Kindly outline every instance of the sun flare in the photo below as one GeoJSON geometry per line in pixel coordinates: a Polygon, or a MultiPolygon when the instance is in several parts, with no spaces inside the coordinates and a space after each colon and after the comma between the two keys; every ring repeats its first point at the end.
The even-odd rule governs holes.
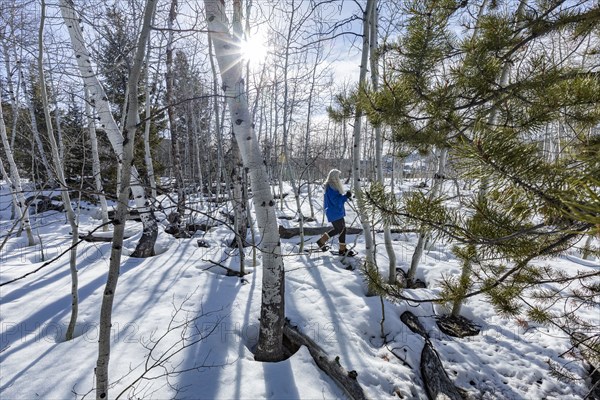
{"type": "Polygon", "coordinates": [[[255,35],[243,40],[241,44],[241,53],[242,59],[249,62],[251,65],[256,66],[262,63],[264,63],[267,56],[267,48],[265,44],[265,40],[259,35],[255,35]]]}

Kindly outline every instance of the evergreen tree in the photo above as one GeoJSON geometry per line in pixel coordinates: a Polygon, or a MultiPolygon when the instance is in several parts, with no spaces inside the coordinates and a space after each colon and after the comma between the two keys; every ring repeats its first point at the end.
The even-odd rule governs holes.
{"type": "Polygon", "coordinates": [[[585,236],[598,234],[600,227],[599,167],[600,78],[587,50],[580,45],[591,36],[597,40],[600,5],[590,1],[573,4],[565,1],[528,3],[493,2],[477,20],[478,34],[456,31],[456,21],[474,22],[468,15],[476,15],[463,3],[448,0],[415,1],[408,6],[409,21],[399,42],[383,46],[390,64],[381,89],[360,98],[373,123],[386,124],[392,128],[397,141],[425,151],[433,145],[449,147],[450,162],[460,180],[480,183],[478,190],[463,194],[458,205],[441,196],[430,198],[417,191],[399,202],[379,186],[373,187],[369,195],[371,210],[395,224],[425,225],[456,243],[455,253],[462,262],[463,272],[460,277],[450,277],[445,283],[444,298],[453,303],[453,315],[458,315],[464,298],[484,292],[499,312],[505,315],[526,314],[532,321],[556,324],[569,332],[586,326],[585,321],[575,321],[567,310],[558,314],[551,305],[567,296],[575,304],[599,304],[597,274],[566,273],[534,261],[564,253],[585,236]],[[560,126],[570,143],[557,158],[548,157],[540,141],[541,132],[560,126]],[[586,281],[580,292],[567,295],[562,289],[573,280],[586,281]],[[548,49],[559,45],[567,47],[569,56],[551,57],[548,49]],[[557,283],[550,291],[541,289],[540,283],[557,283]]]}
{"type": "Polygon", "coordinates": [[[103,83],[109,101],[113,109],[113,114],[117,121],[121,121],[123,114],[123,107],[126,102],[126,89],[136,43],[135,29],[129,20],[125,11],[119,8],[118,2],[108,6],[106,12],[107,23],[104,24],[103,35],[104,41],[102,41],[98,52],[98,68],[103,77],[103,83]]]}

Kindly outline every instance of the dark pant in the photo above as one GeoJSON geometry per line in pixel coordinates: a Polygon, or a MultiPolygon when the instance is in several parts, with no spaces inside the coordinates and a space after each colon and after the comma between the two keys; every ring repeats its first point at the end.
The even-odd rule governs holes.
{"type": "Polygon", "coordinates": [[[346,237],[346,229],[345,222],[344,218],[342,218],[332,222],[333,227],[334,229],[328,232],[328,234],[330,238],[334,236],[339,234],[339,242],[341,243],[345,243],[346,237]]]}

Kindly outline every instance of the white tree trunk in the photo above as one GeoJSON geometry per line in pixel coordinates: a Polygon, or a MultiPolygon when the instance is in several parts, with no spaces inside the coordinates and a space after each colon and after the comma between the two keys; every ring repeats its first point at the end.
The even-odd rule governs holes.
{"type": "Polygon", "coordinates": [[[11,56],[7,42],[4,37],[0,37],[2,44],[3,53],[5,64],[4,62],[6,73],[6,79],[11,102],[12,118],[12,125],[10,143],[11,148],[14,148],[14,144],[16,136],[19,108],[17,100],[19,98],[20,74],[17,72],[17,85],[14,85],[12,78],[11,67],[11,56]]]}
{"type": "Polygon", "coordinates": [[[29,113],[31,124],[32,133],[37,149],[40,154],[40,158],[45,170],[47,175],[47,179],[50,180],[53,175],[41,140],[39,131],[36,119],[33,98],[33,87],[30,95],[27,94],[26,85],[23,72],[19,63],[19,69],[21,78],[21,82],[23,89],[23,94],[26,99],[26,101],[29,113]]]}
{"type": "MultiPolygon", "coordinates": [[[[379,85],[379,69],[377,51],[378,27],[378,16],[377,1],[374,0],[373,8],[371,13],[370,40],[369,44],[370,51],[371,77],[373,90],[377,92],[379,85]]],[[[392,242],[391,229],[387,224],[384,228],[384,244],[389,260],[388,267],[388,282],[392,284],[396,283],[396,255],[393,248],[392,242]]],[[[383,142],[381,126],[375,126],[375,149],[376,175],[377,181],[383,185],[384,181],[382,153],[383,142]]]]}
{"type": "MultiPolygon", "coordinates": [[[[363,111],[357,103],[354,118],[353,135],[354,139],[353,148],[353,185],[356,195],[359,215],[363,229],[365,240],[365,260],[368,268],[375,267],[374,245],[371,224],[367,216],[363,199],[361,177],[360,172],[361,150],[361,135],[362,119],[363,111]]],[[[363,31],[362,52],[359,79],[359,90],[364,90],[366,82],[367,68],[369,49],[369,37],[370,31],[369,26],[370,16],[374,7],[374,0],[367,0],[363,17],[363,31]]]]}
{"type": "MultiPolygon", "coordinates": [[[[223,151],[222,146],[222,127],[221,114],[217,95],[218,91],[218,83],[217,68],[214,62],[213,46],[214,42],[210,31],[208,32],[209,50],[209,58],[213,79],[213,92],[215,97],[213,99],[213,108],[215,119],[215,133],[217,144],[217,177],[214,182],[216,185],[216,197],[219,198],[221,191],[221,187],[219,177],[220,172],[222,168],[223,151]]],[[[213,181],[209,180],[208,185],[209,193],[211,193],[213,181]]],[[[225,110],[224,109],[223,114],[224,116],[225,110]]]]}
{"type": "MultiPolygon", "coordinates": [[[[104,90],[92,68],[90,55],[85,45],[78,16],[73,7],[73,0],[60,0],[60,7],[63,18],[67,26],[71,42],[84,84],[90,90],[91,104],[96,112],[114,150],[121,168],[125,169],[122,164],[124,146],[127,142],[114,119],[104,90]]],[[[144,190],[139,181],[139,174],[133,165],[126,170],[131,170],[131,178],[127,177],[127,180],[131,179],[131,191],[143,225],[143,232],[132,257],[148,257],[154,255],[154,246],[158,231],[158,227],[150,203],[146,198],[144,190]]],[[[121,180],[126,179],[122,175],[121,180]]]]}
{"type": "MultiPolygon", "coordinates": [[[[152,122],[151,117],[151,88],[149,74],[149,68],[146,68],[145,85],[145,111],[144,134],[145,165],[147,172],[147,176],[151,191],[151,197],[154,201],[157,197],[156,180],[153,165],[153,161],[150,144],[150,130],[152,122]]],[[[148,44],[147,64],[149,64],[150,50],[150,38],[148,44]]]]}
{"type": "Polygon", "coordinates": [[[174,79],[173,64],[174,42],[174,35],[173,26],[177,16],[178,0],[171,0],[169,14],[167,22],[168,36],[166,50],[166,91],[167,111],[171,143],[171,156],[172,168],[175,178],[177,193],[177,212],[179,216],[178,221],[181,222],[185,212],[185,195],[179,138],[178,126],[175,113],[174,94],[174,79]]]}
{"type": "MultiPolygon", "coordinates": [[[[284,89],[283,98],[283,118],[282,122],[283,130],[283,149],[284,159],[282,165],[282,175],[286,165],[289,172],[289,177],[296,205],[299,222],[300,236],[300,252],[303,252],[304,240],[304,235],[303,231],[304,221],[304,217],[301,208],[298,186],[296,181],[294,172],[291,166],[291,156],[289,150],[289,132],[291,123],[290,118],[292,112],[289,99],[289,81],[288,77],[289,69],[290,45],[295,14],[295,6],[292,2],[290,13],[288,16],[288,26],[286,38],[286,43],[284,47],[284,62],[283,71],[284,75],[283,80],[284,89]]],[[[282,209],[284,200],[283,195],[282,176],[280,180],[280,196],[282,209]]]]}
{"type": "Polygon", "coordinates": [[[90,97],[87,88],[84,88],[85,96],[85,110],[87,119],[89,138],[91,146],[92,164],[92,172],[94,176],[95,186],[101,209],[101,216],[103,227],[103,231],[107,232],[109,228],[107,224],[109,220],[108,215],[108,209],[102,181],[99,156],[97,138],[93,111],[89,105],[90,97]]]}
{"type": "MultiPolygon", "coordinates": [[[[434,176],[432,188],[429,197],[430,200],[434,199],[439,196],[443,185],[443,179],[446,172],[446,165],[448,150],[446,147],[439,150],[437,171],[434,176]]],[[[426,244],[429,238],[428,233],[423,230],[419,233],[419,238],[416,245],[415,250],[411,259],[411,264],[407,275],[407,279],[409,282],[413,282],[415,278],[417,269],[421,259],[426,244]]]]}
{"type": "Polygon", "coordinates": [[[222,79],[222,85],[228,102],[234,133],[240,149],[245,168],[249,171],[253,195],[253,199],[259,232],[261,237],[261,249],[263,257],[262,297],[259,338],[255,356],[257,360],[268,361],[280,361],[283,357],[284,289],[284,271],[274,202],[270,189],[269,180],[249,112],[240,54],[234,50],[239,43],[239,39],[229,33],[224,3],[219,0],[205,0],[206,14],[222,79]]]}
{"type": "Polygon", "coordinates": [[[245,274],[245,256],[244,247],[246,243],[248,221],[246,215],[247,215],[246,202],[244,198],[244,194],[243,163],[237,141],[233,137],[232,150],[232,158],[231,183],[233,188],[231,197],[234,209],[234,230],[236,243],[240,260],[240,266],[239,271],[242,276],[245,274]]]}
{"type": "Polygon", "coordinates": [[[41,17],[38,35],[38,58],[37,62],[40,87],[40,92],[45,118],[48,141],[50,145],[55,176],[60,186],[63,204],[71,230],[72,237],[70,255],[71,295],[71,315],[69,324],[66,333],[66,340],[70,340],[73,338],[78,312],[78,283],[77,258],[78,226],[75,214],[71,204],[69,192],[64,173],[64,169],[58,145],[55,139],[50,110],[48,95],[46,89],[45,73],[43,67],[43,36],[46,14],[46,5],[45,0],[41,0],[41,17]]]}
{"type": "Polygon", "coordinates": [[[126,127],[122,153],[123,167],[122,186],[120,191],[114,223],[114,231],[108,275],[101,306],[98,355],[96,366],[96,400],[108,400],[109,380],[108,370],[110,355],[111,343],[112,309],[119,276],[126,218],[128,210],[129,192],[129,186],[135,175],[131,171],[133,167],[135,134],[139,123],[138,110],[138,85],[145,56],[146,45],[157,0],[147,0],[144,13],[143,24],[138,41],[128,82],[129,105],[125,123],[126,127]]]}
{"type": "Polygon", "coordinates": [[[201,133],[198,123],[198,112],[193,106],[190,112],[192,123],[192,138],[194,149],[194,160],[196,164],[196,168],[198,172],[198,182],[200,189],[201,194],[200,199],[200,205],[204,206],[204,198],[202,195],[202,191],[204,187],[204,181],[202,169],[201,150],[200,141],[199,137],[201,133]]]}
{"type": "MultiPolygon", "coordinates": [[[[18,209],[20,213],[19,203],[16,192],[12,188],[12,180],[5,169],[3,164],[2,157],[0,157],[0,172],[2,177],[6,182],[7,184],[11,185],[11,198],[12,200],[11,217],[9,218],[14,219],[18,213],[18,209]]],[[[21,218],[14,223],[22,227],[22,222],[21,218]]],[[[19,236],[22,231],[22,228],[19,231],[19,236]]]]}
{"type": "Polygon", "coordinates": [[[1,99],[0,100],[0,134],[5,153],[9,166],[11,181],[11,190],[16,196],[18,200],[17,209],[17,217],[21,220],[22,228],[26,233],[28,241],[28,246],[34,245],[35,243],[31,229],[28,208],[25,202],[24,194],[18,169],[13,156],[12,149],[9,143],[5,124],[3,115],[1,99]]]}

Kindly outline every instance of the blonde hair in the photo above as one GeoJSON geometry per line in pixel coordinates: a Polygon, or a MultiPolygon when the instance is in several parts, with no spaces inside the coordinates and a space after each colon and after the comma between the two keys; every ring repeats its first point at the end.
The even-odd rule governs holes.
{"type": "Polygon", "coordinates": [[[327,177],[326,181],[324,185],[325,187],[330,186],[341,194],[345,194],[345,190],[340,179],[340,177],[341,171],[340,171],[336,169],[332,169],[329,173],[327,177]]]}

